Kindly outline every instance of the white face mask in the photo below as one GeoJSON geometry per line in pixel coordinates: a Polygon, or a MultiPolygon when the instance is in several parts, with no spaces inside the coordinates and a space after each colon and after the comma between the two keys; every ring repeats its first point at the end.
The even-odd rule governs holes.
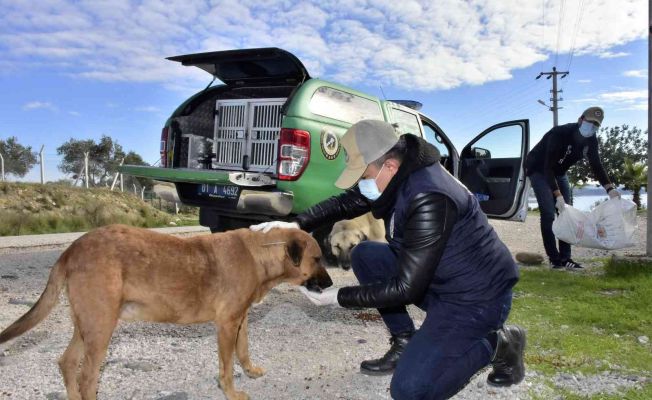
{"type": "Polygon", "coordinates": [[[592,136],[596,134],[598,127],[591,123],[587,121],[582,121],[579,127],[579,131],[582,136],[587,138],[592,136]]]}
{"type": "Polygon", "coordinates": [[[363,196],[372,201],[374,201],[379,198],[381,194],[376,183],[376,180],[384,168],[384,164],[379,171],[375,178],[362,179],[358,182],[358,186],[360,191],[363,196]]]}

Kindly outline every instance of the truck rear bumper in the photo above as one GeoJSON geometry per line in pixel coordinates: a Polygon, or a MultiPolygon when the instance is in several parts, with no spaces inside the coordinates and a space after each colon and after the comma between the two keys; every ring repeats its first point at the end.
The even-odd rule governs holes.
{"type": "Polygon", "coordinates": [[[236,208],[237,213],[273,215],[276,216],[284,216],[289,215],[293,207],[293,194],[285,192],[269,192],[245,189],[241,193],[236,208]]]}
{"type": "Polygon", "coordinates": [[[294,197],[292,193],[274,189],[263,190],[256,188],[240,188],[237,196],[212,195],[201,194],[198,190],[198,184],[186,183],[177,183],[176,185],[180,200],[185,204],[197,206],[203,208],[209,208],[214,210],[221,214],[227,215],[266,216],[279,217],[289,215],[293,209],[294,197]]]}

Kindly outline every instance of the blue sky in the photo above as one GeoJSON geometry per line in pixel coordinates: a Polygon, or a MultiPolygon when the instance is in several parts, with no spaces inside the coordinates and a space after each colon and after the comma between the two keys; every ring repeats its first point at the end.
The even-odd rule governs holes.
{"type": "MultiPolygon", "coordinates": [[[[532,147],[552,125],[552,113],[536,102],[539,98],[549,103],[551,81],[533,78],[556,65],[559,70],[570,69],[570,75],[560,81],[564,99],[559,115],[560,123],[573,122],[587,106],[600,105],[605,109],[605,126],[628,124],[647,129],[647,2],[643,0],[474,0],[402,1],[326,0],[318,2],[273,1],[118,1],[0,0],[0,92],[0,139],[14,136],[37,151],[45,144],[46,180],[58,179],[56,148],[71,137],[99,139],[104,133],[116,139],[125,149],[137,151],[147,162],[157,161],[160,130],[167,117],[183,100],[206,85],[211,78],[205,73],[163,59],[172,55],[237,48],[276,46],[292,52],[303,61],[311,75],[338,82],[381,97],[383,90],[387,98],[412,99],[424,103],[423,111],[438,123],[459,149],[487,126],[510,119],[530,118],[532,147]]],[[[38,167],[24,179],[39,180],[38,167]]]]}

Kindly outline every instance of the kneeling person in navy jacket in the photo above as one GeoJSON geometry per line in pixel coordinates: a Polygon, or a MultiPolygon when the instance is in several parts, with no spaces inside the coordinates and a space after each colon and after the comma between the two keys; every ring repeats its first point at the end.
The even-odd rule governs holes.
{"type": "Polygon", "coordinates": [[[518,269],[509,251],[488,222],[475,197],[439,164],[439,151],[418,136],[407,134],[399,137],[391,125],[383,121],[363,120],[350,127],[341,139],[347,158],[346,167],[334,185],[347,191],[317,204],[298,216],[295,222],[274,221],[252,226],[254,230],[267,230],[278,227],[297,227],[308,231],[344,219],[351,219],[371,211],[375,217],[384,220],[388,243],[365,241],[356,246],[351,254],[352,268],[361,285],[328,289],[321,293],[302,291],[314,304],[377,308],[391,335],[389,351],[381,358],[361,362],[361,372],[370,375],[393,374],[390,393],[394,399],[447,399],[462,389],[474,374],[489,364],[494,366],[487,380],[492,385],[507,386],[521,382],[524,377],[523,355],[525,344],[525,330],[516,326],[503,326],[511,309],[512,289],[519,277],[518,269]],[[426,312],[426,318],[418,331],[405,308],[413,303],[426,312]]]}

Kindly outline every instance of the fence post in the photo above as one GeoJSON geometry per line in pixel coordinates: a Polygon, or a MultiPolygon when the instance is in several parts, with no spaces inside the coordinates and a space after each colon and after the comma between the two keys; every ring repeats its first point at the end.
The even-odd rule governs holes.
{"type": "Polygon", "coordinates": [[[73,182],[73,187],[76,187],[76,185],[78,181],[82,175],[84,170],[84,166],[82,164],[82,167],[80,169],[78,174],[77,175],[77,179],[76,177],[74,184],[73,182]]]}
{"type": "Polygon", "coordinates": [[[0,158],[1,174],[1,180],[4,181],[5,181],[4,161],[2,154],[0,154],[0,158]]]}
{"type": "Polygon", "coordinates": [[[120,186],[121,192],[124,192],[124,186],[123,175],[124,174],[120,173],[120,186]]]}
{"type": "MultiPolygon", "coordinates": [[[[118,176],[121,175],[119,171],[117,171],[112,183],[110,190],[113,191],[114,188],[117,181],[118,176]]],[[[120,166],[122,166],[124,162],[124,158],[123,157],[119,165],[120,166]]]]}
{"type": "Polygon", "coordinates": [[[43,155],[44,145],[42,145],[42,146],[39,153],[40,163],[40,168],[41,184],[44,184],[45,179],[44,172],[44,160],[43,155]]]}
{"type": "Polygon", "coordinates": [[[84,152],[84,160],[85,180],[85,187],[88,188],[89,188],[89,173],[88,169],[89,157],[89,152],[84,152]]]}
{"type": "Polygon", "coordinates": [[[144,194],[145,188],[144,185],[141,189],[141,200],[145,201],[144,200],[144,194]]]}

